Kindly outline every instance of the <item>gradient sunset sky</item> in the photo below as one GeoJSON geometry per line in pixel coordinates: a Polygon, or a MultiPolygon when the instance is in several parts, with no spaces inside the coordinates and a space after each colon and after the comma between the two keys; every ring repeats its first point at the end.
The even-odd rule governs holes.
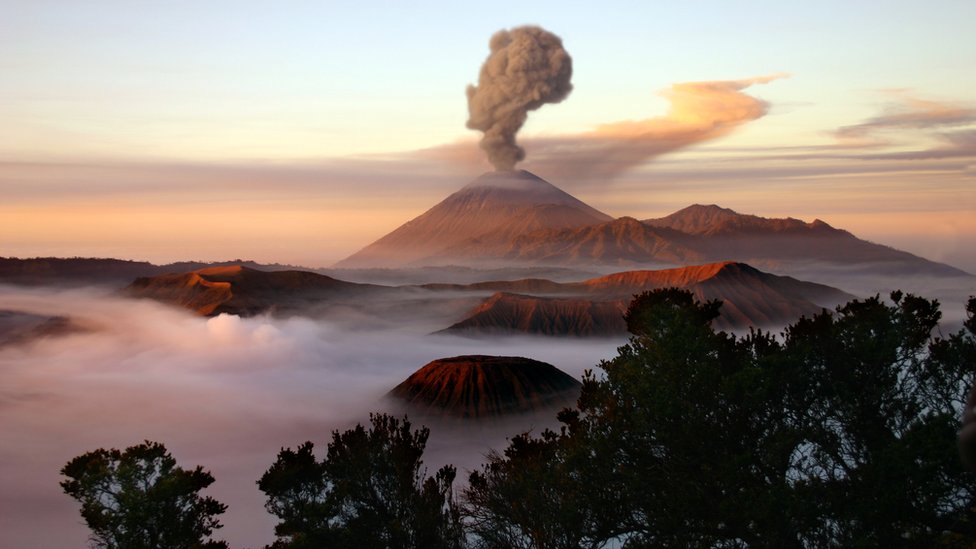
{"type": "Polygon", "coordinates": [[[241,258],[326,267],[417,215],[489,168],[476,146],[477,133],[466,129],[465,86],[474,84],[494,31],[534,23],[561,36],[574,64],[574,90],[564,102],[534,111],[520,135],[529,155],[524,166],[612,216],[659,217],[693,203],[716,204],[754,215],[822,220],[866,238],[976,272],[976,39],[976,1],[801,2],[423,2],[91,1],[0,1],[0,256],[102,256],[166,262],[241,258]],[[602,162],[613,151],[627,149],[626,163],[602,162]]]}

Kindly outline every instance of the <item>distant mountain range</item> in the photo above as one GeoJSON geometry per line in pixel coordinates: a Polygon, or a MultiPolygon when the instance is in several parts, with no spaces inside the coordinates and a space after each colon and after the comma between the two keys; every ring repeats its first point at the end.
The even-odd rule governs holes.
{"type": "Polygon", "coordinates": [[[170,273],[178,273],[212,267],[237,266],[267,271],[288,270],[307,270],[295,266],[276,264],[261,264],[251,261],[237,260],[218,262],[203,262],[189,261],[158,265],[143,261],[135,261],[110,258],[63,258],[49,257],[27,258],[0,257],[0,283],[34,286],[52,285],[66,287],[92,285],[117,286],[130,283],[136,278],[154,276],[170,273]]]}
{"type": "Polygon", "coordinates": [[[621,315],[634,294],[657,288],[678,287],[692,291],[699,299],[722,299],[722,316],[715,321],[718,327],[777,326],[846,301],[853,296],[831,287],[766,273],[744,264],[727,262],[665,270],[623,272],[573,283],[561,283],[543,279],[529,279],[461,284],[429,284],[418,286],[387,286],[351,283],[311,272],[293,271],[266,272],[240,266],[209,268],[189,272],[139,278],[124,289],[124,295],[151,299],[187,308],[204,317],[225,313],[246,316],[265,313],[312,315],[338,303],[351,310],[387,316],[395,309],[404,310],[415,318],[434,317],[443,319],[444,333],[475,335],[516,333],[563,336],[614,336],[626,333],[621,315]]]}
{"type": "Polygon", "coordinates": [[[348,300],[383,287],[346,282],[315,273],[302,271],[262,271],[239,265],[222,267],[211,267],[189,272],[138,278],[123,291],[129,296],[148,298],[184,307],[204,316],[213,316],[223,313],[247,316],[268,312],[285,314],[306,311],[311,304],[336,298],[348,300]]]}
{"type": "Polygon", "coordinates": [[[831,287],[770,274],[741,263],[725,262],[667,270],[622,272],[577,283],[561,284],[537,280],[475,284],[453,288],[490,289],[497,292],[481,304],[466,318],[445,329],[444,333],[476,335],[525,333],[549,335],[602,336],[625,334],[626,327],[622,316],[634,294],[667,286],[690,290],[699,300],[718,299],[723,301],[721,315],[715,322],[716,327],[729,328],[782,326],[804,315],[808,316],[847,301],[854,296],[831,287]]]}
{"type": "Polygon", "coordinates": [[[876,269],[887,274],[919,274],[935,276],[966,276],[961,270],[882,245],[868,242],[817,219],[810,223],[791,218],[771,219],[742,214],[716,205],[693,205],[659,219],[611,218],[527,171],[493,172],[481,176],[434,207],[336,265],[345,268],[457,265],[496,268],[506,266],[542,266],[607,267],[676,266],[725,261],[740,261],[790,272],[790,265],[813,262],[876,269]]]}
{"type": "Polygon", "coordinates": [[[470,355],[435,360],[422,367],[389,392],[387,396],[405,407],[411,414],[423,417],[442,416],[466,419],[482,419],[512,414],[556,409],[574,404],[581,388],[581,383],[550,364],[522,357],[470,355]]]}
{"type": "Polygon", "coordinates": [[[331,318],[357,325],[381,320],[381,326],[409,324],[456,334],[475,335],[501,333],[582,336],[618,335],[625,331],[621,315],[634,293],[673,285],[693,291],[699,299],[719,299],[724,302],[718,328],[775,327],[853,298],[836,288],[771,274],[766,269],[845,286],[859,276],[857,292],[873,292],[917,278],[925,288],[935,276],[967,289],[975,278],[955,268],[863,240],[819,220],[771,219],[742,214],[714,205],[694,205],[659,219],[611,218],[527,171],[493,172],[479,177],[420,216],[341,262],[335,269],[310,272],[306,269],[237,261],[212,264],[189,262],[161,265],[112,259],[0,258],[0,283],[67,286],[95,284],[125,286],[125,295],[150,298],[210,316],[225,313],[247,315],[266,313],[315,316],[342,311],[331,318]]]}
{"type": "Polygon", "coordinates": [[[440,281],[477,281],[492,277],[544,276],[578,281],[579,273],[596,274],[632,269],[673,267],[728,261],[742,262],[771,271],[839,283],[852,275],[899,277],[972,277],[956,268],[883,245],[868,242],[817,219],[809,223],[792,218],[772,219],[743,214],[715,205],[693,205],[661,218],[640,220],[630,217],[613,219],[527,171],[487,172],[412,220],[327,270],[287,265],[265,265],[239,260],[212,263],[184,262],[162,265],[114,259],[69,258],[0,258],[0,283],[72,285],[129,283],[135,278],[190,271],[215,266],[241,265],[261,270],[305,270],[356,281],[395,284],[440,281]]]}
{"type": "Polygon", "coordinates": [[[968,274],[951,266],[935,262],[886,246],[859,239],[848,231],[837,229],[818,219],[809,223],[791,218],[772,219],[743,214],[715,205],[692,205],[663,218],[643,220],[644,224],[659,230],[669,230],[679,233],[675,241],[695,250],[707,261],[733,259],[747,262],[780,263],[817,261],[847,265],[875,265],[884,268],[889,275],[893,272],[920,273],[939,276],[964,276],[968,274]]]}

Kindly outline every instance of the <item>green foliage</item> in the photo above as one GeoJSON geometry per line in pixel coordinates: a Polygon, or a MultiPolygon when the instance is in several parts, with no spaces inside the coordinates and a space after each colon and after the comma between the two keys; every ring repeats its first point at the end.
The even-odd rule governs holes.
{"type": "Polygon", "coordinates": [[[633,337],[612,360],[600,364],[604,377],[587,373],[577,408],[560,413],[561,431],[515,437],[503,455],[492,454],[481,472],[472,473],[465,495],[467,515],[480,544],[487,547],[598,547],[614,539],[628,546],[775,547],[913,547],[972,543],[976,492],[973,474],[963,471],[955,450],[964,394],[974,379],[974,327],[946,338],[931,338],[940,316],[937,302],[894,292],[891,304],[874,297],[796,321],[778,338],[756,331],[740,337],[714,331],[708,323],[718,315],[718,302],[696,303],[690,293],[668,288],[636,297],[625,317],[633,337]]]}
{"type": "Polygon", "coordinates": [[[81,514],[92,532],[91,540],[95,547],[110,549],[168,549],[227,548],[225,542],[205,541],[220,524],[216,516],[226,511],[226,506],[209,497],[202,497],[197,493],[214,482],[214,478],[200,467],[188,471],[177,466],[175,460],[161,443],[147,441],[124,451],[99,449],[74,458],[60,471],[67,479],[60,482],[64,492],[82,504],[81,514]]]}
{"type": "Polygon", "coordinates": [[[805,444],[796,459],[797,487],[825,504],[814,539],[829,540],[844,546],[899,547],[931,544],[945,532],[958,531],[971,516],[976,496],[972,475],[964,473],[953,446],[966,390],[973,382],[973,364],[947,358],[972,341],[972,335],[957,334],[948,340],[929,338],[940,317],[937,302],[895,292],[892,296],[895,305],[886,305],[877,298],[850,302],[832,315],[824,314],[800,321],[787,329],[784,347],[798,370],[795,378],[796,412],[804,426],[805,444]]]}
{"type": "MultiPolygon", "coordinates": [[[[969,396],[965,405],[963,420],[963,426],[959,433],[958,437],[960,456],[969,469],[976,471],[976,385],[970,389],[969,396]]],[[[950,339],[951,343],[941,346],[936,354],[936,359],[941,362],[968,364],[976,364],[976,345],[971,340],[969,345],[962,344],[957,340],[950,339]],[[952,357],[954,352],[961,352],[963,356],[952,357]]],[[[967,306],[968,319],[964,324],[971,334],[976,334],[976,297],[970,297],[967,306]]]]}
{"type": "Polygon", "coordinates": [[[275,530],[280,539],[272,548],[364,547],[414,548],[425,547],[460,547],[463,540],[459,514],[454,504],[452,486],[456,473],[452,466],[445,466],[428,478],[422,466],[422,458],[429,432],[427,428],[412,431],[409,421],[384,415],[371,415],[371,428],[367,430],[361,424],[343,433],[335,431],[323,462],[315,459],[312,442],[307,442],[295,450],[283,449],[275,462],[257,483],[267,497],[266,508],[281,520],[275,530]]]}
{"type": "Polygon", "coordinates": [[[523,434],[513,438],[503,457],[493,453],[483,471],[471,473],[466,494],[467,527],[479,547],[504,548],[569,547],[597,547],[601,544],[588,533],[595,528],[592,513],[593,499],[597,498],[599,486],[584,486],[573,470],[572,463],[577,454],[561,443],[570,440],[547,431],[539,440],[523,434]]]}
{"type": "MultiPolygon", "coordinates": [[[[266,508],[279,519],[273,548],[372,547],[406,548],[475,546],[489,548],[650,547],[976,547],[976,476],[964,469],[956,453],[957,440],[963,459],[976,466],[976,391],[964,402],[976,374],[976,298],[969,299],[963,331],[933,338],[940,316],[938,302],[896,292],[886,302],[876,296],[796,321],[778,337],[757,330],[738,337],[710,328],[722,304],[697,302],[689,292],[668,288],[638,295],[625,314],[632,337],[613,360],[601,362],[602,377],[587,371],[577,406],[559,413],[560,431],[516,435],[502,454],[491,453],[482,469],[471,474],[462,510],[453,501],[454,468],[447,465],[428,477],[421,461],[430,430],[387,415],[372,415],[370,426],[333,432],[324,460],[316,459],[312,442],[282,452],[257,484],[267,497],[266,508]]],[[[214,481],[203,469],[182,470],[161,444],[148,442],[122,451],[100,449],[75,458],[62,469],[64,491],[79,501],[97,547],[112,549],[227,547],[223,542],[207,541],[227,506],[197,493],[214,481]]]]}

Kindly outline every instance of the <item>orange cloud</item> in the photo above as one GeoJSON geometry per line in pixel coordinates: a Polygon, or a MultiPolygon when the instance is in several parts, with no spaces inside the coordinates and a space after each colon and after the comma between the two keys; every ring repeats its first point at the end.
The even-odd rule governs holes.
{"type": "MultiPolygon", "coordinates": [[[[769,103],[742,92],[751,86],[770,82],[787,75],[778,74],[740,80],[679,83],[661,93],[671,103],[667,115],[641,120],[632,120],[603,124],[591,131],[578,134],[549,137],[527,137],[522,140],[527,153],[524,167],[550,177],[579,181],[610,179],[642,164],[659,155],[727,135],[739,126],[762,117],[768,112],[769,103]]],[[[425,158],[450,161],[471,165],[479,160],[471,142],[460,142],[418,152],[425,158]]]]}
{"type": "Polygon", "coordinates": [[[627,121],[601,125],[593,132],[583,135],[588,137],[626,139],[667,140],[678,134],[687,139],[701,140],[726,134],[737,126],[766,115],[768,103],[740,92],[754,84],[765,84],[784,75],[774,75],[743,80],[679,83],[661,93],[671,102],[671,108],[666,116],[637,121],[627,121]]]}

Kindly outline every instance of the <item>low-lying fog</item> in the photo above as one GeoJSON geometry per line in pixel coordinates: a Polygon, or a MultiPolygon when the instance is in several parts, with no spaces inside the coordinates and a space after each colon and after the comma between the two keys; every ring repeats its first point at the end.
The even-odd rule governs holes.
{"type": "Polygon", "coordinates": [[[852,269],[846,270],[821,264],[812,264],[803,268],[794,268],[790,273],[778,273],[796,277],[802,280],[812,281],[836,287],[862,299],[877,294],[886,300],[892,291],[898,290],[939,301],[941,314],[940,331],[944,335],[960,330],[966,318],[965,306],[969,296],[976,295],[976,276],[945,276],[941,277],[920,275],[893,275],[877,274],[881,269],[871,272],[852,269]]]}
{"type": "MultiPolygon", "coordinates": [[[[44,317],[68,317],[78,330],[0,347],[0,546],[22,548],[85,547],[88,531],[78,513],[79,505],[61,492],[59,470],[72,457],[100,447],[124,448],[147,439],[163,442],[183,467],[203,465],[217,478],[208,493],[230,506],[216,535],[236,547],[258,548],[273,540],[274,517],[266,513],[255,482],[271,464],[280,448],[312,440],[322,456],[332,429],[344,429],[368,420],[368,413],[385,409],[380,397],[415,370],[435,358],[467,354],[518,355],[546,361],[577,377],[603,359],[611,357],[622,340],[517,339],[485,340],[426,336],[428,322],[405,326],[397,330],[352,332],[339,328],[341,321],[220,316],[208,319],[147,301],[123,299],[101,290],[32,290],[0,286],[0,309],[44,317]]],[[[462,481],[490,447],[503,448],[505,437],[528,428],[539,429],[551,419],[526,418],[504,425],[465,430],[463,434],[434,430],[425,459],[430,471],[444,463],[458,464],[462,481]]]]}
{"type": "MultiPolygon", "coordinates": [[[[208,319],[146,300],[124,299],[106,289],[53,290],[0,286],[0,548],[85,547],[88,531],[79,515],[77,503],[61,493],[59,470],[73,456],[101,447],[123,448],[146,439],[163,442],[184,467],[203,465],[217,478],[208,493],[230,506],[217,536],[237,548],[258,548],[273,540],[274,517],[266,513],[255,482],[273,462],[279,449],[312,440],[322,456],[332,431],[367,422],[369,412],[393,410],[381,397],[418,368],[434,359],[465,354],[516,355],[546,361],[578,378],[584,370],[613,355],[624,340],[542,338],[472,339],[426,335],[449,324],[446,319],[471,305],[472,296],[443,296],[433,304],[407,297],[369,310],[335,309],[322,319],[220,316],[208,319]],[[25,343],[32,329],[44,335],[25,343]]],[[[446,462],[458,465],[460,484],[490,448],[503,449],[506,437],[527,429],[539,430],[556,422],[551,416],[517,418],[501,424],[455,427],[434,424],[425,459],[430,472],[446,462]]],[[[900,277],[856,277],[834,272],[841,288],[864,297],[899,287],[942,302],[943,334],[960,328],[965,297],[976,292],[972,278],[929,280],[900,277]]]]}

